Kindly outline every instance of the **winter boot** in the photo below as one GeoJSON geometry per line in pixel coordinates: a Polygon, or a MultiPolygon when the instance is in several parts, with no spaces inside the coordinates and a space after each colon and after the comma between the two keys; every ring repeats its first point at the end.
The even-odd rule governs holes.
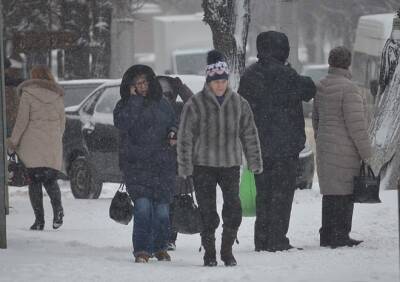
{"type": "Polygon", "coordinates": [[[43,230],[45,221],[44,222],[44,217],[43,200],[42,187],[41,183],[38,183],[34,182],[29,185],[29,196],[30,200],[35,216],[35,220],[34,224],[29,228],[32,230],[43,230]]]}
{"type": "Polygon", "coordinates": [[[176,250],[176,246],[175,242],[169,242],[167,245],[167,251],[174,251],[176,250]]]}
{"type": "Polygon", "coordinates": [[[135,255],[135,263],[146,263],[148,262],[150,257],[148,253],[146,252],[140,252],[136,254],[135,255]]]}
{"type": "Polygon", "coordinates": [[[37,220],[35,220],[35,221],[31,227],[30,226],[30,230],[40,230],[40,231],[44,229],[44,222],[40,222],[37,220]]]}
{"type": "Polygon", "coordinates": [[[201,235],[201,239],[202,245],[205,249],[205,253],[203,258],[204,262],[204,266],[217,266],[216,256],[215,239],[215,233],[202,233],[201,235]]]}
{"type": "Polygon", "coordinates": [[[159,261],[171,261],[171,258],[167,251],[159,251],[154,254],[154,255],[157,259],[159,261]]]}
{"type": "Polygon", "coordinates": [[[59,210],[54,213],[53,224],[53,229],[58,229],[63,223],[63,218],[64,214],[62,209],[60,210],[59,210]]]}
{"type": "Polygon", "coordinates": [[[49,169],[44,171],[45,179],[44,183],[43,184],[50,199],[53,210],[53,229],[58,229],[63,223],[63,216],[64,216],[62,204],[61,199],[61,194],[60,189],[56,180],[54,171],[49,169]]]}
{"type": "Polygon", "coordinates": [[[236,266],[237,264],[232,252],[232,247],[236,238],[237,234],[237,230],[232,229],[230,228],[224,227],[223,229],[221,247],[221,253],[220,251],[221,256],[221,260],[224,262],[225,266],[236,266]]]}

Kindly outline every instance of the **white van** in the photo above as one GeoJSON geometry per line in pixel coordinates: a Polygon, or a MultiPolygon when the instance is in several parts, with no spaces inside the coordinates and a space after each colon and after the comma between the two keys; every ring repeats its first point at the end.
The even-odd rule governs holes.
{"type": "Polygon", "coordinates": [[[381,14],[361,16],[359,19],[356,34],[353,50],[352,72],[354,81],[358,84],[363,93],[366,97],[371,110],[374,103],[374,98],[378,88],[380,61],[383,48],[392,31],[393,21],[395,14],[391,13],[386,14],[381,14]]]}

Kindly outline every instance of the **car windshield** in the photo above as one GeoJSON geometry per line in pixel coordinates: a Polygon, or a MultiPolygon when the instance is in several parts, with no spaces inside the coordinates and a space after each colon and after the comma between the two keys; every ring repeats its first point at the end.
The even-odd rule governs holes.
{"type": "Polygon", "coordinates": [[[112,113],[114,109],[116,104],[120,98],[119,90],[119,86],[117,87],[110,87],[106,88],[100,99],[100,100],[97,105],[95,111],[99,113],[112,113]]]}

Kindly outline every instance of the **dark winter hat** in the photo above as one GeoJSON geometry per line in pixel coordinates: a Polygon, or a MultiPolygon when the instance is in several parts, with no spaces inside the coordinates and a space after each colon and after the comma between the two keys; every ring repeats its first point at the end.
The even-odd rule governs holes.
{"type": "Polygon", "coordinates": [[[351,62],[352,58],[351,53],[346,47],[342,46],[339,46],[332,49],[329,54],[328,62],[331,67],[346,69],[348,69],[351,64],[351,62]]]}
{"type": "Polygon", "coordinates": [[[289,56],[290,49],[288,37],[283,33],[275,31],[266,31],[268,32],[263,32],[258,35],[256,41],[256,45],[258,54],[258,58],[263,58],[272,57],[276,59],[281,62],[285,62],[289,56]]]}
{"type": "Polygon", "coordinates": [[[225,59],[224,55],[220,52],[216,50],[211,50],[207,55],[207,61],[206,78],[206,82],[208,83],[214,80],[228,80],[229,74],[228,66],[225,59]]]}
{"type": "Polygon", "coordinates": [[[133,83],[135,78],[141,75],[145,75],[146,79],[149,83],[149,91],[148,98],[158,100],[162,98],[162,89],[160,84],[156,78],[156,76],[152,68],[146,65],[137,64],[132,66],[124,73],[120,87],[120,94],[122,99],[130,97],[130,87],[133,83]]]}

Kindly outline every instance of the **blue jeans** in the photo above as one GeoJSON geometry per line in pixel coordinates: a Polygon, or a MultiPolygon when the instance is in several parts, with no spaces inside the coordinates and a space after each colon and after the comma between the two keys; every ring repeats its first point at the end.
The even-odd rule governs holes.
{"type": "Polygon", "coordinates": [[[169,204],[165,203],[161,204],[156,202],[149,198],[142,197],[134,200],[134,223],[132,239],[135,254],[144,252],[150,255],[150,254],[161,251],[165,251],[167,247],[169,232],[169,204]]]}

